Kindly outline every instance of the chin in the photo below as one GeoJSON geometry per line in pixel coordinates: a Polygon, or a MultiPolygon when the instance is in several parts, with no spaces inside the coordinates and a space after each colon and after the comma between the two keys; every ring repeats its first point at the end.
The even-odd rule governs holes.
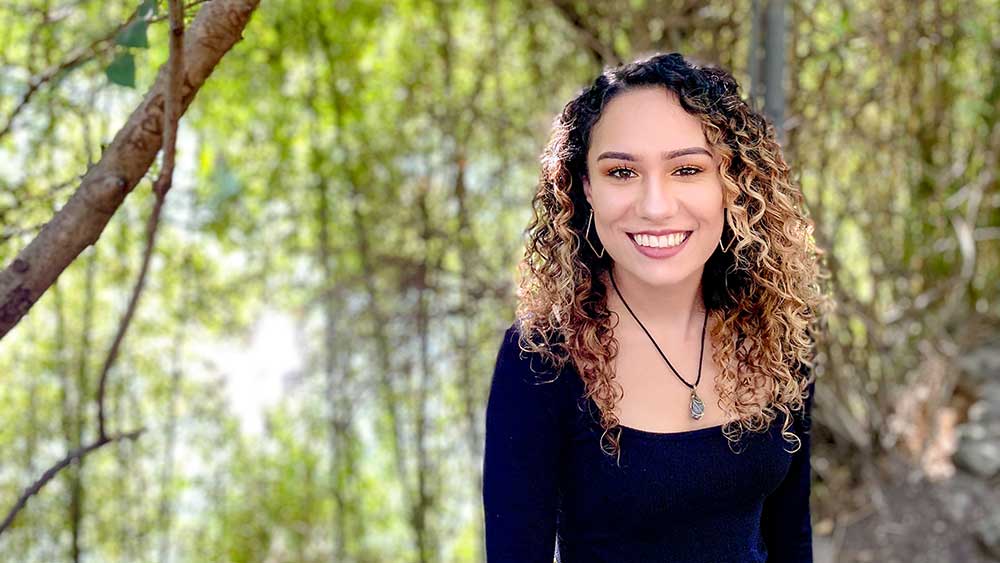
{"type": "Polygon", "coordinates": [[[675,286],[690,278],[695,272],[692,270],[685,269],[682,271],[674,270],[661,275],[646,275],[642,276],[645,282],[651,286],[664,287],[675,286]]]}
{"type": "Polygon", "coordinates": [[[627,260],[615,260],[619,267],[632,277],[640,280],[648,286],[672,286],[688,280],[693,276],[701,277],[705,264],[711,256],[713,249],[704,249],[692,247],[685,248],[681,254],[665,259],[652,259],[637,253],[631,245],[620,249],[618,255],[627,257],[627,260]]]}
{"type": "Polygon", "coordinates": [[[645,284],[649,286],[665,287],[676,285],[686,280],[691,276],[697,273],[693,267],[689,264],[685,264],[681,266],[670,264],[651,265],[637,264],[633,261],[627,264],[620,264],[620,266],[632,276],[639,279],[645,284]]]}

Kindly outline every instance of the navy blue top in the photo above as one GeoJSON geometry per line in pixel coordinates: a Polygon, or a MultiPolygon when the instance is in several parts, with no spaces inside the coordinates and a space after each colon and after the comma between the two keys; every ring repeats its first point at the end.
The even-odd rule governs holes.
{"type": "Polygon", "coordinates": [[[681,432],[659,433],[621,426],[619,465],[600,449],[599,409],[592,399],[583,400],[584,384],[570,362],[557,378],[539,355],[520,351],[516,321],[506,332],[497,356],[486,410],[483,485],[487,563],[569,563],[675,562],[679,563],[812,562],[810,510],[810,441],[808,429],[814,384],[810,385],[805,414],[794,412],[792,429],[803,442],[794,455],[785,451],[795,448],[781,437],[782,414],[777,417],[766,433],[746,433],[732,449],[720,425],[681,432]]]}

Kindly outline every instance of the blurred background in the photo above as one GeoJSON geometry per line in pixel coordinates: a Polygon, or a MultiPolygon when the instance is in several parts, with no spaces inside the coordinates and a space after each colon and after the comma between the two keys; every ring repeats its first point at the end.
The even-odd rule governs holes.
{"type": "MultiPolygon", "coordinates": [[[[167,197],[141,301],[106,379],[105,414],[111,432],[144,431],[77,456],[36,492],[0,533],[0,560],[24,562],[483,562],[481,484],[483,414],[497,349],[513,318],[515,277],[544,141],[561,106],[605,67],[654,51],[673,51],[732,70],[750,100],[774,122],[827,256],[837,309],[820,344],[813,440],[813,520],[816,561],[1000,561],[1000,2],[993,0],[682,1],[454,0],[263,1],[235,47],[219,63],[180,123],[173,186],[167,197]]],[[[6,0],[0,4],[0,260],[5,269],[64,204],[151,86],[168,53],[166,1],[6,0]]],[[[99,378],[130,301],[144,252],[158,161],[113,215],[98,242],[81,253],[0,343],[0,519],[11,514],[23,492],[61,460],[98,440],[99,378]]],[[[210,2],[195,0],[185,8],[189,20],[210,2]]]]}

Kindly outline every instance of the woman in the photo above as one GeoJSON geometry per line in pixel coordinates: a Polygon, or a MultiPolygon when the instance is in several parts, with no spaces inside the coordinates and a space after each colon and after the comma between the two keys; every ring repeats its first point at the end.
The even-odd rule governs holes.
{"type": "Polygon", "coordinates": [[[656,56],[606,71],[563,108],[544,153],[520,282],[517,319],[506,332],[498,354],[487,406],[483,485],[488,562],[552,562],[554,550],[559,562],[811,562],[809,419],[813,390],[812,337],[829,302],[819,288],[821,252],[814,244],[800,189],[793,183],[771,127],[740,98],[736,81],[723,70],[693,65],[677,53],[656,56]]]}

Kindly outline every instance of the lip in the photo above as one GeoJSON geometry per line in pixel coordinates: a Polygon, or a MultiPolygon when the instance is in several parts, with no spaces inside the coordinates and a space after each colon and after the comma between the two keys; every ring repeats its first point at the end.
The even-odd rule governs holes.
{"type": "Polygon", "coordinates": [[[694,229],[662,229],[658,230],[648,230],[633,232],[628,233],[634,235],[643,234],[653,236],[662,236],[680,232],[692,232],[694,229]]]}
{"type": "Polygon", "coordinates": [[[683,242],[677,246],[666,248],[655,248],[642,246],[638,244],[632,236],[628,236],[636,249],[642,254],[647,257],[657,259],[663,259],[671,257],[677,254],[683,250],[693,234],[693,231],[669,231],[672,232],[690,232],[683,242]]]}

